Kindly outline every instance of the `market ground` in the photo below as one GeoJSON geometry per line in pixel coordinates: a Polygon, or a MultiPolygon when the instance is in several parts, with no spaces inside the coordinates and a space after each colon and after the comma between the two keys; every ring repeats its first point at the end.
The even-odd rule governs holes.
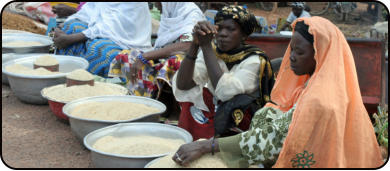
{"type": "MultiPolygon", "coordinates": [[[[51,111],[47,105],[32,105],[23,103],[16,98],[9,86],[2,84],[2,91],[2,160],[8,166],[14,168],[89,168],[93,167],[90,158],[90,154],[76,138],[72,133],[68,124],[59,121],[51,111]]],[[[364,3],[358,3],[358,8],[349,19],[347,22],[339,22],[335,16],[331,13],[323,16],[337,24],[343,32],[349,37],[362,37],[374,23],[371,23],[362,17],[358,12],[363,12],[366,7],[364,3]]],[[[276,23],[277,17],[286,17],[291,9],[287,7],[279,8],[272,14],[268,12],[260,10],[256,10],[249,6],[254,14],[267,17],[268,23],[276,23]]]]}

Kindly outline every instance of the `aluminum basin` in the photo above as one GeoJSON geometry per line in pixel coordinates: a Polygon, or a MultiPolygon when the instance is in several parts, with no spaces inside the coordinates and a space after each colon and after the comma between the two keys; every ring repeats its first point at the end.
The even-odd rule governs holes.
{"type": "Polygon", "coordinates": [[[120,137],[126,137],[142,135],[156,136],[164,138],[181,139],[186,143],[192,142],[192,136],[185,130],[181,128],[174,126],[166,124],[154,123],[123,123],[114,125],[96,130],[88,134],[84,139],[84,143],[85,147],[91,151],[91,156],[92,162],[96,168],[144,168],[146,164],[155,159],[161,157],[165,156],[172,152],[161,154],[154,155],[150,156],[133,156],[116,154],[112,154],[100,151],[92,148],[93,144],[100,138],[108,135],[120,137]]]}
{"type": "Polygon", "coordinates": [[[16,53],[20,54],[29,53],[48,53],[53,42],[50,37],[42,35],[31,33],[4,33],[6,34],[2,34],[2,53],[16,53]],[[33,46],[22,46],[24,47],[16,46],[7,46],[6,43],[11,42],[13,41],[34,41],[39,42],[43,45],[33,46]]]}
{"type": "Polygon", "coordinates": [[[46,87],[65,83],[65,76],[75,69],[87,69],[88,65],[88,61],[80,57],[68,56],[63,55],[43,54],[46,55],[50,55],[56,58],[59,62],[59,71],[63,73],[48,75],[40,75],[38,76],[13,73],[6,71],[4,67],[15,64],[20,64],[33,69],[33,64],[34,60],[42,55],[20,58],[22,59],[15,59],[2,64],[2,72],[7,76],[11,89],[15,94],[17,98],[24,102],[32,104],[47,104],[47,99],[43,98],[41,94],[41,90],[46,87]]]}
{"type": "Polygon", "coordinates": [[[125,95],[127,96],[99,96],[84,98],[69,102],[63,108],[63,112],[69,119],[70,126],[72,131],[81,142],[85,136],[89,133],[93,131],[101,128],[119,123],[138,122],[159,122],[159,115],[166,111],[166,106],[162,103],[156,100],[150,98],[135,96],[125,95]],[[113,120],[115,121],[103,120],[89,119],[72,116],[70,113],[74,108],[80,105],[90,102],[107,102],[109,101],[115,101],[130,102],[144,104],[148,106],[158,108],[159,112],[128,120],[113,120]]]}
{"type": "MultiPolygon", "coordinates": [[[[2,63],[5,63],[12,60],[17,59],[23,58],[26,57],[41,55],[41,56],[46,54],[38,53],[33,54],[35,53],[23,54],[7,53],[6,54],[2,54],[2,63]]],[[[8,85],[9,85],[8,79],[6,75],[3,72],[2,75],[2,83],[8,85]]]]}

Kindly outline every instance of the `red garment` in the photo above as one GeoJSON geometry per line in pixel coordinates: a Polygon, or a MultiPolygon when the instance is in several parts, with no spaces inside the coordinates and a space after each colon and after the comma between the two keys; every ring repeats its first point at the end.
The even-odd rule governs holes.
{"type": "MultiPolygon", "coordinates": [[[[189,102],[179,102],[181,109],[178,126],[186,130],[193,136],[193,140],[195,141],[201,138],[205,138],[207,139],[213,137],[215,132],[214,127],[215,106],[213,103],[213,95],[209,92],[207,88],[203,88],[203,99],[210,112],[204,111],[202,110],[204,116],[208,118],[208,122],[204,124],[201,124],[194,120],[194,119],[191,114],[190,109],[192,105],[193,107],[193,103],[189,102]]],[[[246,111],[243,119],[239,125],[237,127],[244,131],[248,129],[251,121],[251,116],[248,111],[246,111]]]]}

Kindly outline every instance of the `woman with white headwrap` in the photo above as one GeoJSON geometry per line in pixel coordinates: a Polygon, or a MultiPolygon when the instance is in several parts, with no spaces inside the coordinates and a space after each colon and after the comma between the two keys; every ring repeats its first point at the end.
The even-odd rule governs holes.
{"type": "Polygon", "coordinates": [[[204,16],[198,6],[192,2],[158,2],[156,4],[162,12],[160,26],[157,34],[158,36],[154,46],[154,50],[145,52],[141,49],[134,48],[123,50],[111,63],[109,74],[109,76],[115,77],[118,76],[124,79],[130,92],[135,95],[155,98],[159,98],[161,87],[167,84],[171,88],[171,78],[179,67],[181,62],[184,57],[183,55],[187,50],[191,44],[192,40],[192,30],[195,24],[199,21],[205,20],[204,16]]]}
{"type": "Polygon", "coordinates": [[[147,2],[87,2],[81,10],[67,18],[62,29],[55,29],[54,43],[58,49],[57,54],[77,56],[83,57],[89,61],[88,71],[94,74],[102,76],[107,76],[109,65],[112,60],[122,49],[137,48],[144,50],[151,48],[151,19],[147,2]]]}

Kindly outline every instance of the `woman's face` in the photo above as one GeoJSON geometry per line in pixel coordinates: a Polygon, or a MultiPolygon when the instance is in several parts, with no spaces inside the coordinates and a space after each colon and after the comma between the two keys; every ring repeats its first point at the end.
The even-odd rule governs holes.
{"type": "Polygon", "coordinates": [[[316,66],[316,62],[314,58],[314,49],[312,44],[308,41],[298,32],[294,32],[293,36],[292,37],[290,45],[291,49],[290,58],[290,66],[293,71],[296,75],[302,75],[309,74],[311,75],[314,71],[316,66]]]}
{"type": "Polygon", "coordinates": [[[232,50],[238,48],[242,45],[243,40],[247,37],[245,35],[241,30],[241,28],[239,24],[232,19],[226,19],[228,20],[224,20],[221,24],[218,24],[218,32],[216,36],[217,45],[220,50],[224,52],[232,50]]]}

